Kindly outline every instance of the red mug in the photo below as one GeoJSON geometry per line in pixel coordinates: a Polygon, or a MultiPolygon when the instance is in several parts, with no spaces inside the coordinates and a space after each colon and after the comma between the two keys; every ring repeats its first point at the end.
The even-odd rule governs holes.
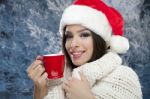
{"type": "Polygon", "coordinates": [[[44,55],[43,57],[43,61],[45,69],[45,70],[48,74],[48,78],[50,79],[54,79],[61,78],[63,77],[64,67],[65,64],[64,59],[64,55],[62,54],[51,54],[49,55],[44,55]]]}

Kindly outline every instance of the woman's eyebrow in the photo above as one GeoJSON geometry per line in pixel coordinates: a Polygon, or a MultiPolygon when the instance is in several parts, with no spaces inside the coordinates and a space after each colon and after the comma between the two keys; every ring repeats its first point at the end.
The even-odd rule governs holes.
{"type": "Polygon", "coordinates": [[[77,31],[79,34],[79,32],[88,31],[90,32],[89,29],[85,28],[77,31]]]}
{"type": "Polygon", "coordinates": [[[64,35],[65,34],[68,34],[72,32],[68,31],[65,31],[64,35]]]}
{"type": "MultiPolygon", "coordinates": [[[[89,31],[90,33],[90,30],[86,28],[79,30],[76,32],[79,33],[85,31],[89,31]]],[[[71,33],[71,31],[65,31],[65,34],[67,34],[71,33]]]]}

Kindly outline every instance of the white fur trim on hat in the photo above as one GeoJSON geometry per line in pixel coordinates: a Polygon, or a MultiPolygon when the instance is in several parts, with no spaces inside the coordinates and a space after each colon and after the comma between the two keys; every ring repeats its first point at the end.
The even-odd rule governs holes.
{"type": "Polygon", "coordinates": [[[60,22],[60,31],[61,35],[62,35],[64,28],[66,25],[77,24],[81,25],[89,29],[102,37],[106,42],[109,41],[109,40],[111,36],[112,29],[107,18],[103,12],[102,14],[102,12],[87,6],[79,5],[72,5],[67,8],[66,9],[63,14],[62,17],[61,21],[60,22]]]}
{"type": "Polygon", "coordinates": [[[110,40],[109,42],[110,44],[110,49],[115,52],[122,54],[127,52],[129,48],[129,42],[127,38],[117,35],[113,35],[110,40]]]}

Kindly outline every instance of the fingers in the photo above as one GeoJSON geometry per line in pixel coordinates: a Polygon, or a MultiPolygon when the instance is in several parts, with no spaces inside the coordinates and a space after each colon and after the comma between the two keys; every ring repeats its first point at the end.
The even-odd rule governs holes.
{"type": "Polygon", "coordinates": [[[29,74],[29,76],[37,86],[45,86],[46,84],[46,82],[48,75],[43,68],[44,67],[39,65],[34,71],[31,71],[33,72],[29,74]]]}
{"type": "Polygon", "coordinates": [[[45,72],[41,78],[43,80],[48,78],[48,74],[45,72]]]}
{"type": "Polygon", "coordinates": [[[43,60],[43,56],[39,55],[36,57],[36,60],[41,60],[42,61],[43,60]]]}
{"type": "MultiPolygon", "coordinates": [[[[42,64],[44,63],[41,60],[36,60],[28,67],[27,72],[30,79],[32,79],[35,83],[39,83],[40,81],[39,79],[43,80],[42,79],[45,79],[46,76],[46,74],[43,73],[45,72],[45,69],[42,64]],[[41,79],[41,77],[45,77],[41,79]],[[44,75],[43,74],[44,74],[44,75]]],[[[39,58],[40,56],[38,56],[39,58]]],[[[38,59],[38,58],[37,59],[38,59]]]]}
{"type": "Polygon", "coordinates": [[[79,72],[80,76],[82,81],[87,81],[87,80],[83,73],[81,72],[79,72]]]}
{"type": "Polygon", "coordinates": [[[64,83],[64,87],[69,87],[70,86],[68,81],[65,81],[64,83]]]}
{"type": "Polygon", "coordinates": [[[69,77],[68,80],[69,81],[73,80],[73,78],[71,77],[69,77]]]}
{"type": "Polygon", "coordinates": [[[35,83],[39,77],[40,78],[45,71],[45,69],[42,65],[38,65],[35,69],[28,73],[29,76],[35,83]]]}
{"type": "Polygon", "coordinates": [[[34,69],[37,65],[42,64],[43,64],[42,59],[43,61],[43,56],[38,55],[36,58],[36,60],[27,68],[27,72],[30,72],[30,70],[34,69]]]}
{"type": "MultiPolygon", "coordinates": [[[[65,91],[65,92],[69,92],[70,88],[70,84],[68,79],[67,81],[65,81],[62,87],[65,91]]],[[[70,77],[70,79],[71,79],[71,78],[70,77]]]]}
{"type": "Polygon", "coordinates": [[[49,75],[45,72],[45,68],[44,68],[42,60],[41,61],[42,57],[41,56],[37,56],[36,60],[28,67],[27,72],[30,79],[33,80],[33,81],[36,86],[37,87],[41,89],[42,88],[46,88],[47,80],[47,76],[49,75]]]}
{"type": "Polygon", "coordinates": [[[45,73],[37,79],[38,84],[40,85],[45,84],[46,86],[46,81],[48,77],[48,75],[45,71],[45,73]]]}
{"type": "Polygon", "coordinates": [[[27,69],[27,73],[29,73],[33,70],[39,65],[43,64],[44,63],[40,60],[35,60],[27,69]]]}
{"type": "Polygon", "coordinates": [[[91,86],[89,84],[88,79],[87,81],[85,74],[84,76],[83,72],[78,72],[80,73],[81,81],[82,81],[86,84],[89,89],[91,89],[91,86]]]}
{"type": "MultiPolygon", "coordinates": [[[[63,88],[66,94],[65,94],[68,99],[70,99],[70,93],[71,89],[69,84],[69,80],[67,81],[65,81],[63,85],[63,88]]],[[[70,77],[70,79],[71,79],[71,78],[70,77]]]]}
{"type": "Polygon", "coordinates": [[[70,99],[71,96],[67,91],[66,96],[67,98],[70,99]]]}

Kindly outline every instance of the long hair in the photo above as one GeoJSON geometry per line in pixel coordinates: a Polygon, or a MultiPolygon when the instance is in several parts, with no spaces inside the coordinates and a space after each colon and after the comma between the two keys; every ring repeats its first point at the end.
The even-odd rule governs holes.
{"type": "MultiPolygon", "coordinates": [[[[93,53],[91,59],[87,62],[91,62],[100,58],[105,54],[107,50],[106,43],[102,37],[91,31],[92,35],[93,43],[93,48],[94,46],[93,51],[93,53]]],[[[66,58],[66,65],[71,66],[72,69],[78,67],[76,66],[72,63],[71,58],[70,58],[68,53],[65,47],[66,41],[65,33],[64,34],[63,32],[62,39],[62,49],[66,58]]],[[[67,28],[64,28],[64,32],[65,32],[66,29],[67,28]]]]}

